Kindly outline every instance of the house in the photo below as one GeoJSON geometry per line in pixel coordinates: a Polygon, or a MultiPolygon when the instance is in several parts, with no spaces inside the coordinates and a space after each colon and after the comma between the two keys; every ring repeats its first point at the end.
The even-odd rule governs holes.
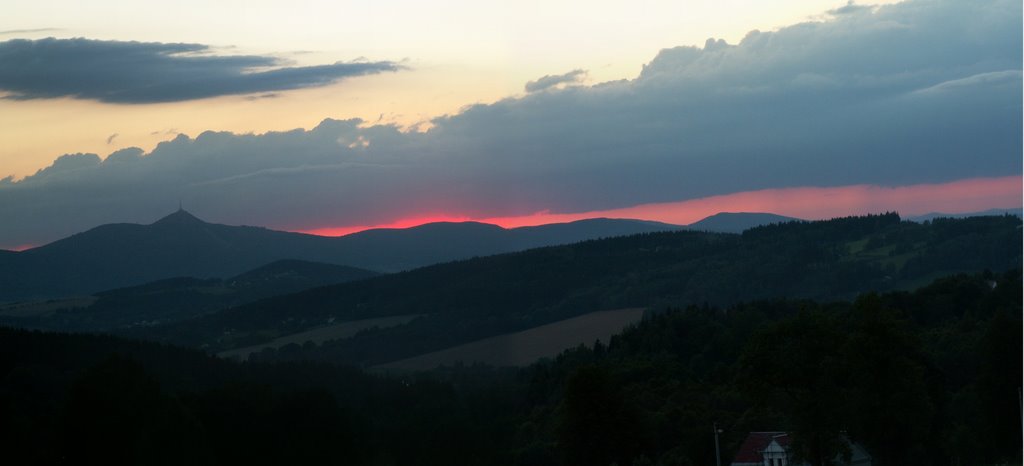
{"type": "MultiPolygon", "coordinates": [[[[751,432],[741,445],[730,466],[803,466],[807,463],[798,463],[790,460],[790,449],[791,437],[785,432],[751,432]]],[[[847,440],[851,453],[849,465],[869,466],[873,463],[871,457],[858,443],[847,440]]]]}

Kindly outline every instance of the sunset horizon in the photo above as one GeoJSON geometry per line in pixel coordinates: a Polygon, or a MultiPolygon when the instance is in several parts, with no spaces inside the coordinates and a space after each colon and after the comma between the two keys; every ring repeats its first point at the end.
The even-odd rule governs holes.
{"type": "Polygon", "coordinates": [[[1024,374],[1024,5],[1021,0],[656,0],[633,1],[323,0],[183,0],[160,4],[144,0],[10,0],[0,13],[0,433],[0,464],[471,466],[1002,466],[1022,463],[1021,390],[1024,374]]]}
{"type": "MultiPolygon", "coordinates": [[[[440,219],[463,219],[514,227],[606,216],[685,224],[721,211],[762,211],[811,220],[883,211],[961,213],[1022,206],[1020,25],[1013,19],[1020,5],[997,0],[967,5],[951,1],[923,0],[875,3],[791,1],[769,13],[753,6],[749,16],[733,14],[712,2],[680,6],[665,1],[635,11],[601,4],[582,17],[558,6],[533,15],[509,9],[504,29],[470,27],[481,42],[461,45],[452,33],[400,22],[421,35],[422,44],[397,35],[358,47],[333,48],[331,40],[347,40],[354,31],[336,31],[317,18],[303,34],[280,42],[278,51],[252,29],[281,17],[280,4],[255,4],[249,26],[205,18],[223,30],[199,30],[173,14],[161,30],[155,17],[138,16],[151,30],[117,27],[101,16],[69,8],[49,25],[44,10],[27,7],[0,21],[0,58],[10,65],[0,70],[0,176],[0,214],[8,223],[0,232],[0,249],[42,244],[106,223],[144,222],[178,199],[221,222],[332,235],[372,228],[409,226],[440,219]],[[593,36],[605,49],[572,39],[555,40],[561,19],[566,29],[593,36]],[[600,36],[611,24],[623,28],[618,35],[600,36]],[[652,27],[630,29],[642,19],[652,27]],[[526,36],[549,38],[545,46],[526,36]],[[683,31],[672,24],[695,24],[683,31]],[[482,48],[502,53],[486,57],[482,48]],[[307,49],[319,40],[323,50],[307,49]]],[[[452,1],[462,25],[493,12],[452,1]]],[[[441,11],[425,13],[441,21],[441,11]]]]}

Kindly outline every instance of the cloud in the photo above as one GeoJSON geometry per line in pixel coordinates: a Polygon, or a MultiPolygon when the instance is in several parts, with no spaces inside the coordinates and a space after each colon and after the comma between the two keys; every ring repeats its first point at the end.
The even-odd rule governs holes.
{"type": "Polygon", "coordinates": [[[829,10],[827,13],[834,16],[839,15],[850,14],[854,14],[869,11],[875,7],[868,5],[859,5],[855,4],[853,0],[849,0],[846,5],[835,9],[829,10]]]}
{"type": "Polygon", "coordinates": [[[244,97],[246,100],[255,101],[259,100],[272,99],[280,97],[280,93],[265,93],[263,94],[252,95],[244,97]]]}
{"type": "Polygon", "coordinates": [[[586,78],[587,72],[581,69],[576,69],[561,75],[546,75],[534,81],[527,82],[525,86],[525,91],[529,93],[538,92],[552,88],[562,84],[575,84],[580,82],[586,78]]]}
{"type": "Polygon", "coordinates": [[[20,29],[4,30],[0,30],[0,35],[11,35],[30,34],[46,32],[53,32],[60,31],[60,28],[36,28],[34,29],[20,29]]]}
{"type": "Polygon", "coordinates": [[[328,118],[314,128],[256,135],[206,132],[193,138],[181,134],[148,153],[135,149],[105,158],[80,154],[61,157],[51,166],[23,180],[0,182],[0,245],[39,244],[103,222],[153,220],[183,200],[200,216],[222,222],[298,229],[383,224],[410,217],[448,216],[478,218],[602,211],[760,190],[861,185],[894,186],[946,183],[962,179],[1018,176],[1022,173],[1021,8],[1020,1],[911,0],[762,33],[754,30],[736,45],[713,39],[701,47],[674,47],[659,51],[635,79],[560,88],[468,107],[460,113],[435,119],[427,132],[404,132],[394,126],[328,118]]]}
{"type": "Polygon", "coordinates": [[[403,66],[391,61],[359,61],[300,67],[285,67],[279,58],[247,55],[214,55],[208,46],[200,44],[174,43],[152,43],[48,38],[37,40],[18,39],[0,42],[0,91],[7,91],[7,98],[21,100],[66,97],[95,100],[110,103],[133,104],[183,101],[228,95],[264,93],[328,85],[346,78],[399,70],[403,66]]]}
{"type": "Polygon", "coordinates": [[[922,94],[946,92],[954,92],[970,87],[993,87],[1001,85],[1010,86],[1017,86],[1022,80],[1022,75],[1024,75],[1021,70],[1008,70],[1004,71],[987,72],[942,82],[926,88],[915,91],[917,93],[922,94]]]}

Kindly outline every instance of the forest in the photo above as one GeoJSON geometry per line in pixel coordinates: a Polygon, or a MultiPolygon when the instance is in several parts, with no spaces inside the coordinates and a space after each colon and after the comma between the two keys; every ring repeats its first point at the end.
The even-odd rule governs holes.
{"type": "Polygon", "coordinates": [[[334,340],[318,345],[292,345],[279,351],[267,350],[257,356],[264,360],[310,360],[371,366],[593,312],[608,309],[686,307],[693,304],[719,306],[781,297],[824,301],[851,300],[864,291],[912,290],[944,275],[985,270],[1004,271],[1021,266],[1020,218],[1011,216],[937,220],[923,224],[902,221],[896,213],[813,222],[793,222],[748,229],[742,235],[694,232],[665,232],[604,239],[448,263],[261,300],[188,321],[126,330],[122,335],[217,351],[262,343],[281,336],[324,325],[327,321],[414,314],[421,316],[405,325],[366,331],[353,338],[334,340]]]}
{"type": "Polygon", "coordinates": [[[829,464],[843,457],[842,435],[867,447],[877,465],[996,464],[1021,461],[1018,391],[1021,384],[1021,271],[944,277],[916,290],[861,294],[850,300],[768,299],[721,306],[699,305],[653,309],[643,321],[608,341],[577,348],[519,370],[461,365],[418,374],[384,375],[332,364],[311,362],[231,362],[193,350],[117,337],[0,329],[0,439],[7,464],[121,464],[612,465],[681,465],[714,464],[713,423],[721,427],[722,459],[727,463],[748,431],[791,431],[795,455],[813,464],[829,464]]]}

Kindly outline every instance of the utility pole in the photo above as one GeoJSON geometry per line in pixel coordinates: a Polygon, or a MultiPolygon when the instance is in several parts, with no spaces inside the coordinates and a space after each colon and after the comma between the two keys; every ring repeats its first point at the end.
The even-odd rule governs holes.
{"type": "Polygon", "coordinates": [[[722,430],[717,427],[717,423],[713,423],[714,436],[715,444],[716,462],[716,466],[721,466],[720,450],[719,443],[719,434],[723,432],[722,430]]]}

